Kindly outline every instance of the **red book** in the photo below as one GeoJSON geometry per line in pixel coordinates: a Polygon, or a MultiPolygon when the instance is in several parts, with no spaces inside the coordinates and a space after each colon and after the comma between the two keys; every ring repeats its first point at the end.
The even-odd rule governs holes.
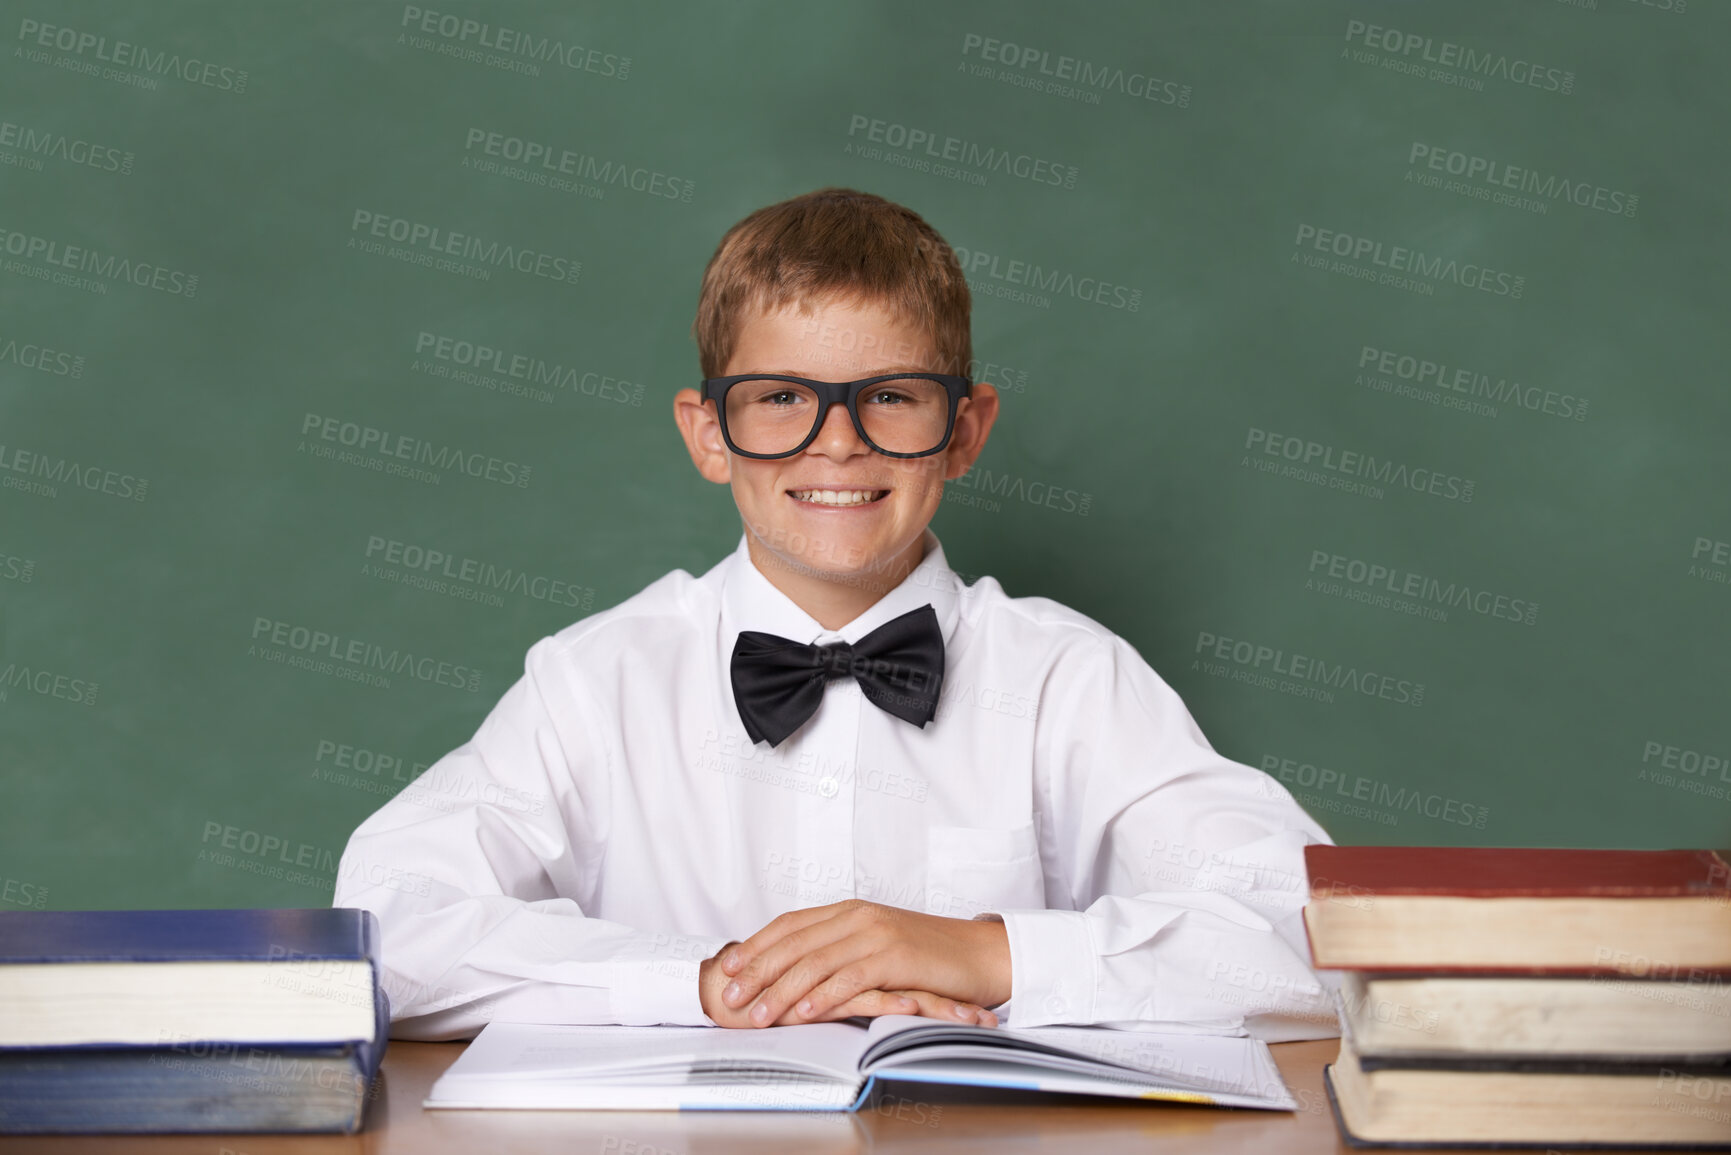
{"type": "Polygon", "coordinates": [[[1318,967],[1384,971],[1486,971],[1569,974],[1616,973],[1638,978],[1685,979],[1731,969],[1731,865],[1716,852],[1509,848],[1395,847],[1310,845],[1305,850],[1312,900],[1304,911],[1313,959],[1318,967]]]}

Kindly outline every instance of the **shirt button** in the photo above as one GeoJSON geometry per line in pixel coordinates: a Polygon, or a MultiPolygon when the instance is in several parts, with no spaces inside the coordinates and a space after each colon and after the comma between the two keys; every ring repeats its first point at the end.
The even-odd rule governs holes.
{"type": "Polygon", "coordinates": [[[839,788],[839,781],[834,776],[827,776],[818,781],[818,790],[822,797],[827,798],[835,797],[839,788]]]}
{"type": "Polygon", "coordinates": [[[1059,996],[1054,995],[1048,997],[1045,1001],[1045,1008],[1048,1014],[1056,1015],[1064,1013],[1067,1009],[1067,1001],[1059,996]]]}

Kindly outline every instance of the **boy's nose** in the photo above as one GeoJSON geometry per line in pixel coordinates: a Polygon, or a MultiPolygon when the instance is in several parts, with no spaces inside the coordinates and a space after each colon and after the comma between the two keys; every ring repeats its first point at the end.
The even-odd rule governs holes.
{"type": "Polygon", "coordinates": [[[861,439],[844,404],[836,403],[831,405],[825,415],[817,436],[809,447],[807,451],[839,458],[870,451],[870,446],[861,439]]]}

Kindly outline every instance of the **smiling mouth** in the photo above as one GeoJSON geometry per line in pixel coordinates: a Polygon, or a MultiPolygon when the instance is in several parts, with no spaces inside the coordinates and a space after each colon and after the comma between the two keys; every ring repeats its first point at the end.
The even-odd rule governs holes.
{"type": "Polygon", "coordinates": [[[851,489],[808,489],[787,491],[792,498],[803,503],[831,506],[847,506],[868,504],[881,500],[889,494],[889,489],[851,489]]]}

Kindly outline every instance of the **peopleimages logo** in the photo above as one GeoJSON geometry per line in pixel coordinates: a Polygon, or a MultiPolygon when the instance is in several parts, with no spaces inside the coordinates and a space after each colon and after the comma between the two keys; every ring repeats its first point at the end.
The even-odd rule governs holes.
{"type": "Polygon", "coordinates": [[[145,46],[68,27],[48,24],[25,17],[20,22],[17,40],[22,44],[52,49],[159,76],[173,76],[191,84],[239,93],[245,93],[249,72],[228,66],[164,51],[155,51],[145,46]]]}
{"type": "Polygon", "coordinates": [[[37,563],[35,559],[16,556],[9,553],[5,549],[0,549],[0,580],[9,580],[27,584],[33,581],[37,563]]]}
{"type": "Polygon", "coordinates": [[[1300,479],[1314,481],[1325,478],[1330,487],[1354,490],[1361,482],[1345,482],[1347,477],[1467,503],[1473,500],[1475,484],[1472,480],[1424,467],[1414,467],[1369,453],[1343,449],[1313,440],[1250,427],[1244,443],[1247,454],[1245,461],[1266,472],[1273,469],[1275,462],[1257,462],[1249,453],[1283,459],[1302,472],[1312,475],[1300,479]]]}
{"type": "Polygon", "coordinates": [[[1717,584],[1731,584],[1731,542],[1698,535],[1694,543],[1688,575],[1717,584]]]}
{"type": "Polygon", "coordinates": [[[894,122],[855,113],[851,115],[848,130],[849,138],[862,137],[867,142],[923,155],[927,159],[951,163],[969,169],[1019,178],[1035,183],[1074,188],[1078,178],[1078,168],[1048,158],[1022,153],[940,133],[936,130],[894,122]]]}
{"type": "MultiPolygon", "coordinates": [[[[0,226],[0,252],[27,262],[36,262],[51,268],[72,270],[109,281],[128,282],[140,287],[189,298],[196,297],[199,279],[198,275],[149,262],[139,261],[85,246],[14,230],[0,226]]],[[[106,293],[106,284],[96,280],[99,291],[106,293]]]]}
{"type": "Polygon", "coordinates": [[[1586,399],[1573,394],[1546,389],[1502,377],[1492,378],[1488,374],[1446,362],[1366,344],[1362,346],[1357,367],[1385,375],[1383,380],[1361,372],[1358,382],[1369,387],[1410,395],[1413,399],[1495,416],[1496,408],[1462,398],[1474,398],[1576,421],[1585,421],[1589,405],[1586,399]],[[1394,380],[1411,384],[1397,387],[1394,380]]]}
{"type": "MultiPolygon", "coordinates": [[[[1293,261],[1301,261],[1301,249],[1332,255],[1345,262],[1367,262],[1374,268],[1346,268],[1335,270],[1351,273],[1363,279],[1378,279],[1378,268],[1389,274],[1405,274],[1428,281],[1448,283],[1518,300],[1524,294],[1525,276],[1471,262],[1463,262],[1363,236],[1323,228],[1307,223],[1299,223],[1294,240],[1293,261]]],[[[1315,265],[1317,258],[1302,262],[1315,265]]]]}
{"type": "Polygon", "coordinates": [[[1008,68],[1025,75],[1018,85],[1069,97],[1074,89],[1093,90],[1091,103],[1098,103],[1097,91],[1112,91],[1132,98],[1188,108],[1192,92],[1191,86],[1142,72],[1097,63],[1031,46],[972,33],[965,33],[961,55],[1008,68]]]}
{"type": "Polygon", "coordinates": [[[376,685],[389,686],[382,674],[403,674],[424,682],[475,692],[479,690],[481,671],[472,667],[290,622],[261,616],[254,618],[248,655],[281,662],[287,656],[285,664],[376,685]]]}
{"type": "Polygon", "coordinates": [[[0,336],[0,363],[11,363],[23,368],[57,376],[82,377],[86,360],[83,355],[56,349],[26,340],[22,341],[12,337],[0,336]]]}
{"type": "Polygon", "coordinates": [[[592,608],[596,590],[569,582],[428,547],[375,534],[367,538],[363,576],[376,576],[413,585],[422,585],[436,592],[446,592],[446,583],[486,593],[501,591],[557,605],[587,610],[592,608]]]}
{"type": "Polygon", "coordinates": [[[97,682],[71,674],[12,662],[0,668],[0,703],[7,700],[9,690],[17,689],[90,707],[95,704],[99,687],[97,682]]]}
{"type": "Polygon", "coordinates": [[[0,148],[17,149],[23,154],[60,160],[75,165],[128,175],[133,171],[134,154],[115,147],[65,135],[51,130],[41,130],[7,120],[0,120],[0,148]]]}
{"type": "Polygon", "coordinates": [[[480,49],[490,50],[530,67],[540,63],[561,65],[567,69],[623,81],[629,77],[632,58],[549,37],[412,5],[404,5],[400,27],[425,37],[438,37],[446,42],[442,54],[468,59],[483,59],[480,49]]]}
{"type": "MultiPolygon", "coordinates": [[[[581,262],[552,254],[490,240],[471,234],[452,231],[439,226],[356,208],[351,219],[351,234],[384,239],[430,255],[442,255],[472,261],[497,268],[503,267],[550,280],[576,283],[581,273],[581,262]]],[[[351,245],[358,238],[351,235],[351,245]]]]}
{"type": "Polygon", "coordinates": [[[148,496],[149,482],[144,478],[76,460],[0,443],[0,488],[11,488],[51,498],[58,495],[57,485],[66,485],[119,498],[142,502],[148,496]]]}
{"type": "Polygon", "coordinates": [[[1475,87],[1482,87],[1482,78],[1498,79],[1564,95],[1574,92],[1575,73],[1502,53],[1478,50],[1455,42],[1369,23],[1356,19],[1348,19],[1344,38],[1348,45],[1357,44],[1373,52],[1385,53],[1407,67],[1397,69],[1439,80],[1448,77],[1479,80],[1475,87]],[[1423,65],[1435,65],[1427,74],[1423,65]]]}
{"type": "Polygon", "coordinates": [[[1260,768],[1290,786],[1382,807],[1391,812],[1408,812],[1447,823],[1484,830],[1488,819],[1489,807],[1382,781],[1268,753],[1260,761],[1260,768]]]}
{"type": "Polygon", "coordinates": [[[1322,550],[1312,550],[1304,588],[1438,620],[1448,620],[1447,609],[1463,609],[1483,617],[1535,626],[1539,608],[1536,602],[1459,582],[1445,581],[1397,567],[1322,550]]]}
{"type": "Polygon", "coordinates": [[[1010,500],[1014,500],[1085,516],[1090,512],[1092,495],[1053,483],[1038,480],[1030,481],[1020,476],[981,468],[972,468],[961,476],[939,485],[975,490],[1010,500]]]}
{"type": "Polygon", "coordinates": [[[1194,649],[1193,669],[1247,683],[1332,702],[1328,689],[1337,689],[1417,707],[1424,702],[1425,684],[1411,680],[1295,652],[1200,630],[1194,649]],[[1299,694],[1298,687],[1312,692],[1299,694]]]}
{"type": "MultiPolygon", "coordinates": [[[[434,376],[453,376],[468,383],[467,377],[492,374],[522,382],[521,392],[538,400],[552,401],[551,389],[561,389],[607,401],[641,407],[646,386],[593,371],[550,362],[538,357],[456,337],[421,330],[416,335],[414,349],[418,357],[448,363],[457,368],[434,376]],[[473,374],[463,375],[460,370],[474,370],[473,374]]],[[[422,367],[418,359],[413,367],[422,367]]]]}
{"type": "Polygon", "coordinates": [[[302,421],[300,450],[391,473],[409,471],[435,480],[441,475],[412,468],[417,465],[454,472],[504,485],[527,488],[532,470],[531,466],[338,418],[307,412],[302,421]],[[353,452],[342,454],[317,444],[321,441],[352,448],[353,452]]]}
{"type": "Polygon", "coordinates": [[[1628,217],[1635,216],[1639,200],[1638,195],[1554,174],[1542,174],[1532,169],[1440,146],[1413,141],[1409,151],[1407,182],[1427,172],[1458,177],[1488,198],[1505,198],[1516,207],[1529,207],[1525,198],[1513,194],[1529,194],[1542,202],[1562,200],[1580,207],[1628,217]]]}
{"type": "Polygon", "coordinates": [[[1129,312],[1139,311],[1143,294],[1141,290],[1092,276],[1077,277],[1074,273],[977,249],[952,246],[953,257],[973,288],[995,295],[1017,294],[1009,299],[1021,299],[1037,294],[1050,293],[1129,312]],[[1001,287],[993,282],[1026,287],[1034,293],[1018,290],[996,291],[1001,287]]]}
{"type": "Polygon", "coordinates": [[[1724,801],[1731,801],[1731,752],[1698,750],[1659,739],[1646,739],[1636,780],[1724,801]]]}
{"type": "Polygon", "coordinates": [[[654,198],[691,202],[695,187],[693,181],[664,173],[658,170],[601,159],[586,152],[579,152],[548,142],[528,139],[473,126],[466,133],[464,148],[466,153],[477,152],[482,156],[500,159],[524,166],[529,183],[548,184],[564,177],[593,182],[599,188],[611,186],[641,193],[654,198]]]}

